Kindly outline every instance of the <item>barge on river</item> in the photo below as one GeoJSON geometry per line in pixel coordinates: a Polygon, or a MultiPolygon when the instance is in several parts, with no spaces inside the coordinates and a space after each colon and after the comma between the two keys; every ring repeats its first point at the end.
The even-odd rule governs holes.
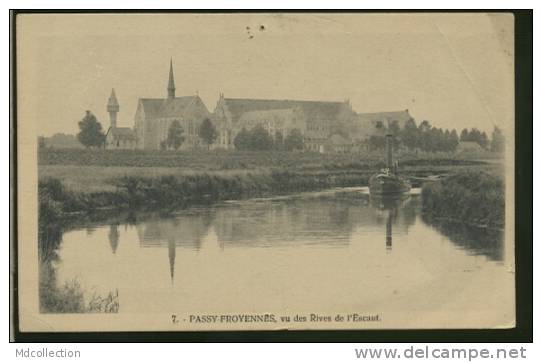
{"type": "Polygon", "coordinates": [[[397,163],[393,163],[393,135],[387,133],[386,138],[386,149],[387,157],[386,168],[382,169],[379,173],[372,175],[369,180],[369,191],[371,196],[392,197],[397,197],[410,193],[411,185],[409,181],[397,173],[397,163]]]}

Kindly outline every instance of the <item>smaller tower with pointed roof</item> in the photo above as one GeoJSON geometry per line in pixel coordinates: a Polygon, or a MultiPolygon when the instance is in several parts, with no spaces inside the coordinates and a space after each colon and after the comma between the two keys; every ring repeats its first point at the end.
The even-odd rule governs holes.
{"type": "Polygon", "coordinates": [[[110,118],[110,126],[106,134],[105,141],[105,145],[106,149],[134,149],[137,143],[137,139],[134,130],[128,127],[117,127],[117,114],[120,108],[116,96],[115,91],[113,88],[107,103],[107,108],[110,118]]]}
{"type": "Polygon", "coordinates": [[[107,104],[107,110],[109,114],[110,118],[110,127],[113,128],[117,128],[117,114],[119,111],[120,107],[116,97],[114,88],[113,88],[107,104]]]}
{"type": "Polygon", "coordinates": [[[168,99],[171,99],[175,98],[175,89],[174,76],[173,72],[172,59],[170,59],[170,63],[169,78],[167,92],[168,90],[168,99]]]}

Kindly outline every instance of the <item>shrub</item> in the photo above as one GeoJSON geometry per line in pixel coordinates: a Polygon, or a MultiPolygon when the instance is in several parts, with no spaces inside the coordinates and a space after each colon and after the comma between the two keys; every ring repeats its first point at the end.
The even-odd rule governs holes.
{"type": "Polygon", "coordinates": [[[494,174],[481,171],[475,172],[471,171],[458,173],[438,182],[424,184],[422,190],[422,202],[423,212],[438,217],[458,220],[470,224],[499,227],[504,226],[504,210],[505,206],[504,195],[504,184],[502,178],[494,174]]]}

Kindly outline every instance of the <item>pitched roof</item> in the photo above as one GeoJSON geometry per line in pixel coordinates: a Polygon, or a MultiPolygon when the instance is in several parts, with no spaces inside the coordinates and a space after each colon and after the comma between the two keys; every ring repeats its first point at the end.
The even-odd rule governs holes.
{"type": "Polygon", "coordinates": [[[264,110],[250,111],[243,113],[239,119],[240,122],[251,120],[262,121],[270,120],[277,121],[282,121],[282,122],[290,120],[294,117],[294,109],[289,108],[287,109],[280,109],[264,110]]]}
{"type": "Polygon", "coordinates": [[[114,88],[113,88],[110,96],[108,100],[107,107],[110,108],[110,107],[114,108],[118,108],[119,106],[118,100],[117,100],[114,88]]]}
{"type": "Polygon", "coordinates": [[[244,112],[284,109],[301,108],[305,114],[309,119],[320,118],[328,118],[328,119],[336,117],[342,108],[347,103],[343,102],[311,101],[287,100],[259,99],[229,98],[224,98],[225,103],[233,121],[238,121],[244,112]]]}
{"type": "Polygon", "coordinates": [[[358,140],[362,140],[368,138],[373,135],[379,135],[383,136],[385,134],[385,130],[387,126],[387,121],[393,122],[394,121],[398,121],[399,127],[403,128],[407,120],[412,118],[407,109],[402,111],[381,112],[367,113],[357,113],[353,124],[349,127],[349,131],[352,138],[358,140]],[[379,129],[375,127],[378,121],[382,122],[383,127],[379,129]]]}
{"type": "Polygon", "coordinates": [[[398,121],[401,126],[408,120],[412,118],[407,109],[402,111],[381,112],[367,113],[357,113],[357,121],[363,121],[372,122],[381,121],[385,124],[388,121],[392,122],[393,121],[398,121]]]}
{"type": "Polygon", "coordinates": [[[172,98],[139,98],[146,116],[150,118],[158,118],[179,117],[183,116],[190,105],[198,100],[199,96],[187,96],[172,98]]]}
{"type": "Polygon", "coordinates": [[[135,140],[136,136],[134,130],[130,128],[126,127],[110,127],[107,134],[111,133],[115,139],[135,140]]]}
{"type": "Polygon", "coordinates": [[[169,99],[165,99],[159,109],[159,115],[162,117],[177,117],[183,115],[189,105],[195,100],[196,96],[184,96],[186,97],[181,97],[169,99]]]}
{"type": "Polygon", "coordinates": [[[140,98],[140,102],[143,108],[143,110],[146,116],[149,117],[153,118],[157,116],[159,112],[159,110],[161,106],[164,101],[164,99],[160,98],[161,99],[153,98],[155,99],[147,98],[140,98]]]}
{"type": "Polygon", "coordinates": [[[480,149],[482,148],[477,142],[471,141],[459,141],[458,145],[457,146],[457,150],[478,149],[480,149]]]}

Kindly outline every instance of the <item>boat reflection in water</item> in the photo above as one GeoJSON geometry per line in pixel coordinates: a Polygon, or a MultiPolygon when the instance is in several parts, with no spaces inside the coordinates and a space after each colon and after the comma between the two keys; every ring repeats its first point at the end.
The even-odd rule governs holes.
{"type": "MultiPolygon", "coordinates": [[[[455,283],[446,293],[452,296],[464,290],[464,281],[470,281],[473,275],[486,271],[491,280],[482,279],[476,288],[484,290],[488,298],[495,299],[493,286],[503,282],[497,271],[506,276],[504,264],[498,264],[503,255],[500,234],[484,229],[461,228],[433,223],[422,215],[418,188],[402,197],[379,197],[369,194],[367,187],[356,187],[265,198],[225,202],[213,205],[194,206],[169,213],[148,213],[115,216],[104,222],[83,223],[68,230],[51,230],[43,222],[40,229],[40,311],[57,312],[47,291],[57,291],[56,295],[62,295],[63,286],[76,279],[87,298],[117,290],[122,313],[158,313],[167,310],[198,310],[204,302],[206,308],[220,308],[222,298],[230,298],[232,304],[248,309],[255,305],[247,295],[262,295],[261,308],[303,307],[308,297],[318,301],[328,297],[329,302],[346,301],[341,307],[347,309],[362,296],[368,304],[390,299],[389,291],[397,289],[399,294],[411,291],[413,286],[422,290],[430,290],[421,284],[432,282],[435,273],[446,286],[455,283]],[[348,282],[355,290],[343,288],[348,282]]],[[[411,311],[421,303],[441,303],[441,295],[428,293],[412,299],[412,304],[405,305],[405,311],[411,311]]]]}
{"type": "Polygon", "coordinates": [[[401,194],[403,195],[387,196],[375,195],[371,195],[370,200],[372,207],[376,209],[380,213],[386,216],[386,248],[388,252],[391,252],[393,243],[392,241],[393,231],[393,225],[396,221],[398,214],[398,210],[406,205],[410,202],[411,198],[409,194],[401,194]]]}

